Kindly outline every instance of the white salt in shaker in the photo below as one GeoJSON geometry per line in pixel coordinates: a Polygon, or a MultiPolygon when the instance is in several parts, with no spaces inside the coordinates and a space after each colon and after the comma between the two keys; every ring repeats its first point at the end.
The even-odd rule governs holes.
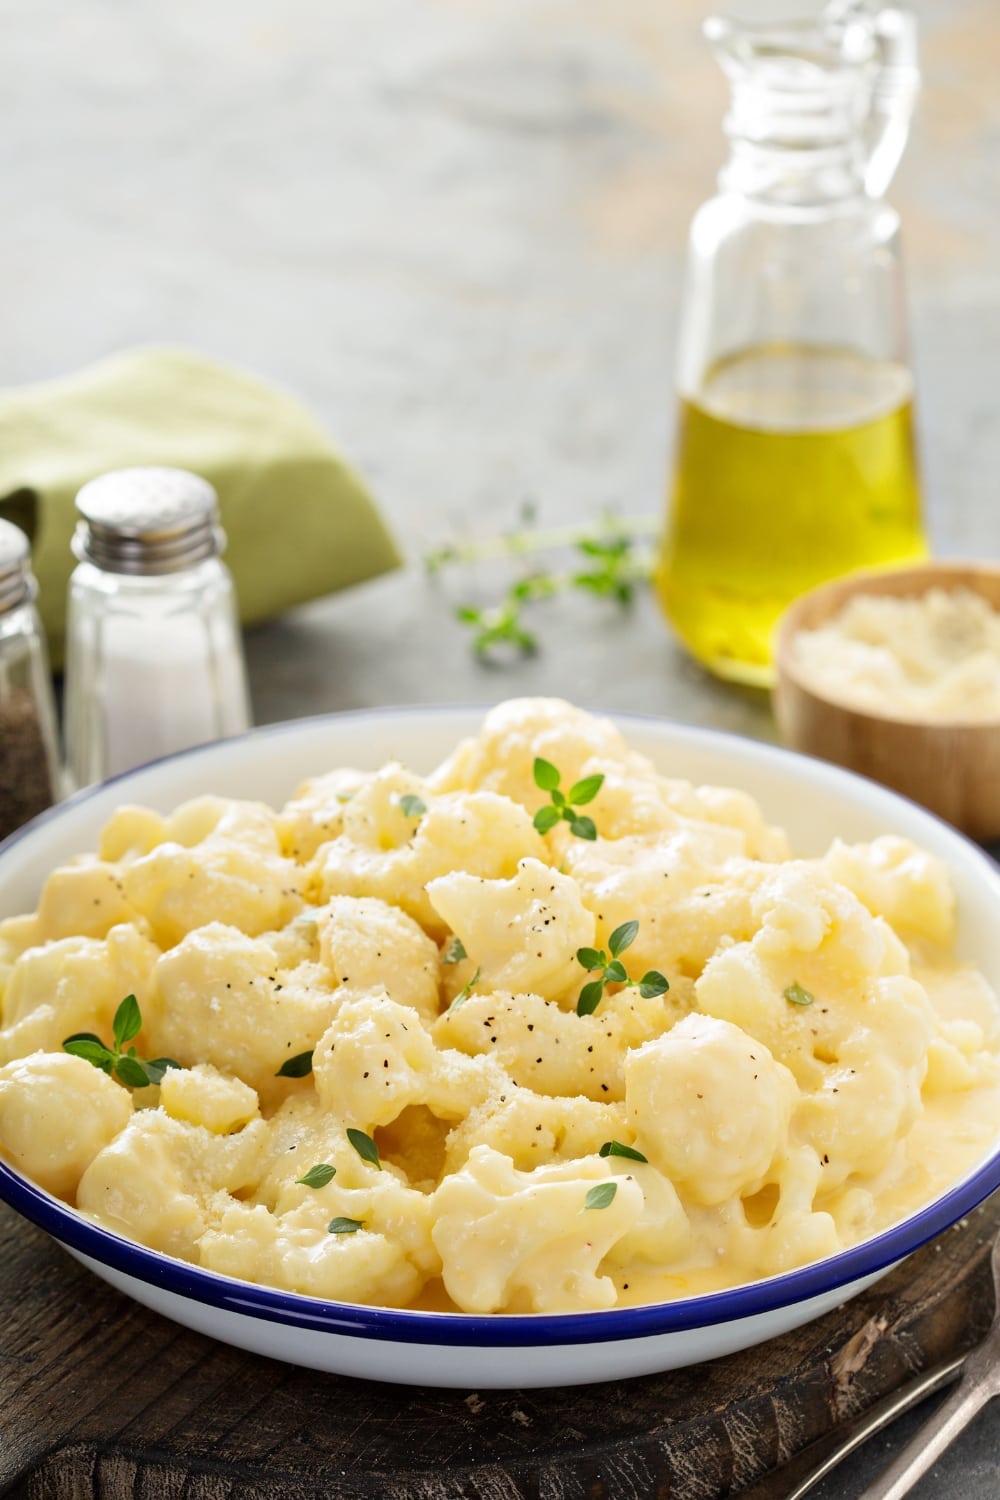
{"type": "Polygon", "coordinates": [[[111,472],[86,484],[77,496],[78,522],[72,545],[78,561],[69,586],[65,680],[66,752],[70,777],[78,787],[100,780],[165,754],[242,731],[249,726],[249,702],[232,579],[220,556],[226,540],[219,526],[216,493],[204,479],[185,471],[166,468],[135,468],[111,472]]]}

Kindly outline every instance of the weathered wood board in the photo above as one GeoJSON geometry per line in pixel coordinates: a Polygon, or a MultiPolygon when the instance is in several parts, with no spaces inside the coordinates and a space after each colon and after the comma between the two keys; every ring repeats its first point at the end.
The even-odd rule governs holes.
{"type": "Polygon", "coordinates": [[[34,1500],[303,1500],[313,1496],[405,1500],[716,1500],[752,1485],[759,1500],[771,1495],[766,1477],[775,1466],[924,1367],[970,1346],[984,1333],[993,1308],[986,1253],[1000,1222],[1000,1195],[860,1297],[811,1325],[753,1350],[694,1369],[610,1384],[551,1391],[475,1392],[404,1388],[319,1375],[240,1352],[183,1330],[104,1286],[39,1232],[0,1206],[0,1290],[4,1328],[0,1350],[0,1495],[34,1500]]]}

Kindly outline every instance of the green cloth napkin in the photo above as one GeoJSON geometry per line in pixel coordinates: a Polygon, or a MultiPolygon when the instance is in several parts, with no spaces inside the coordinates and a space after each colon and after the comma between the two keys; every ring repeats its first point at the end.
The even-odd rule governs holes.
{"type": "Polygon", "coordinates": [[[336,454],[315,420],[294,399],[250,376],[181,350],[150,348],[115,355],[70,376],[20,389],[0,390],[0,515],[22,526],[32,538],[33,567],[39,582],[39,605],[55,665],[62,659],[67,581],[75,562],[69,546],[75,523],[75,494],[86,481],[108,470],[139,465],[182,467],[206,477],[218,491],[222,523],[228,537],[226,560],[234,576],[243,623],[253,622],[399,566],[400,554],[370,495],[336,454]]]}

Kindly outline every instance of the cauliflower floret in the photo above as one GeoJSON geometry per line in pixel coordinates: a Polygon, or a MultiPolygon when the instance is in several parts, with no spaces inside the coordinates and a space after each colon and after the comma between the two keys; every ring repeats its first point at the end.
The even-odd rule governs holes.
{"type": "Polygon", "coordinates": [[[321,845],[339,836],[342,831],[345,807],[362,787],[373,779],[371,774],[348,768],[340,768],[306,781],[299,787],[294,798],[287,803],[278,815],[276,824],[283,854],[300,862],[311,859],[321,845]]]}
{"type": "Polygon", "coordinates": [[[573,839],[564,863],[579,887],[584,903],[598,915],[597,943],[606,947],[611,931],[642,913],[638,934],[627,955],[629,968],[640,974],[653,967],[670,977],[696,977],[723,940],[752,936],[757,926],[753,905],[753,892],[767,876],[770,867],[731,858],[733,845],[713,832],[685,824],[671,834],[643,835],[593,843],[573,839]]]}
{"type": "Polygon", "coordinates": [[[166,948],[209,921],[235,925],[251,936],[284,926],[302,907],[302,875],[294,863],[282,856],[274,813],[262,804],[207,797],[182,806],[165,825],[166,840],[122,867],[121,877],[127,901],[149,921],[157,941],[166,948]]]}
{"type": "Polygon", "coordinates": [[[519,1170],[528,1171],[550,1162],[571,1160],[598,1153],[602,1145],[614,1139],[629,1145],[633,1137],[622,1104],[604,1104],[580,1096],[569,1098],[544,1096],[513,1084],[501,1095],[493,1095],[454,1126],[446,1141],[445,1170],[451,1172],[463,1166],[474,1147],[486,1144],[511,1159],[519,1170]]]}
{"type": "Polygon", "coordinates": [[[660,778],[661,793],[667,804],[686,819],[721,825],[731,830],[739,830],[742,837],[741,854],[749,859],[772,863],[783,861],[791,856],[788,841],[784,829],[767,824],[757,802],[747,793],[730,787],[694,786],[688,782],[669,778],[660,778]]]}
{"type": "Polygon", "coordinates": [[[155,1055],[166,1055],[189,1067],[202,1060],[256,1088],[266,1106],[282,1096],[288,1086],[275,1076],[285,1063],[314,1047],[342,1002],[325,971],[310,962],[287,968],[271,937],[249,937],[234,927],[210,921],[188,935],[157,962],[154,973],[155,986],[148,1006],[143,1007],[144,1027],[155,1055]]]}
{"type": "Polygon", "coordinates": [[[386,988],[401,1005],[411,1006],[427,1019],[433,1019],[439,1010],[439,950],[414,920],[397,908],[375,899],[340,896],[314,913],[320,939],[321,961],[341,986],[355,992],[386,988]]]}
{"type": "Polygon", "coordinates": [[[321,1101],[345,1120],[369,1130],[392,1122],[405,1108],[422,1104],[442,1118],[458,1119],[498,1089],[505,1079],[493,1058],[473,1059],[456,1051],[438,1050],[415,1009],[396,1004],[383,990],[346,1003],[314,1049],[313,1078],[321,1101]]]}
{"type": "Polygon", "coordinates": [[[738,1194],[758,1190],[787,1141],[789,1122],[799,1094],[792,1076],[759,1041],[728,1022],[691,1014],[667,1033],[630,1052],[625,1059],[626,1105],[638,1147],[663,1174],[699,1204],[716,1205],[738,1194]]]}
{"type": "Polygon", "coordinates": [[[343,834],[319,850],[314,867],[314,884],[322,899],[341,894],[373,896],[403,909],[438,941],[448,933],[426,894],[427,883],[456,869],[485,878],[511,877],[524,856],[545,859],[545,845],[525,812],[507,799],[488,793],[453,794],[430,799],[425,812],[405,816],[400,802],[414,781],[395,771],[373,779],[346,807],[343,834]]]}
{"type": "Polygon", "coordinates": [[[445,1180],[433,1195],[435,1220],[432,1237],[441,1257],[446,1290],[461,1310],[471,1312],[577,1311],[614,1306],[617,1294],[610,1278],[599,1274],[599,1265],[618,1240],[640,1222],[644,1206],[643,1193],[635,1181],[614,1174],[606,1159],[595,1156],[520,1173],[509,1159],[485,1145],[474,1148],[465,1166],[445,1180]],[[588,1207],[588,1193],[597,1186],[614,1186],[613,1196],[602,1198],[603,1206],[588,1207]]]}
{"type": "Polygon", "coordinates": [[[624,764],[631,754],[621,734],[608,719],[593,716],[559,699],[529,698],[504,701],[489,712],[477,736],[463,741],[427,781],[435,792],[470,790],[497,793],[520,804],[532,813],[547,800],[534,780],[534,758],[545,758],[560,771],[563,790],[590,773],[591,758],[624,764]]]}
{"type": "Polygon", "coordinates": [[[402,1306],[412,1301],[428,1278],[438,1271],[439,1261],[430,1237],[431,1201],[384,1173],[384,1180],[363,1189],[343,1189],[336,1179],[320,1190],[301,1188],[301,1201],[277,1214],[265,1207],[226,1200],[219,1214],[198,1240],[198,1258],[204,1267],[223,1274],[261,1282],[311,1296],[385,1306],[402,1306]]]}
{"type": "Polygon", "coordinates": [[[246,1188],[256,1180],[259,1155],[267,1126],[258,1118],[236,1134],[218,1135],[202,1126],[173,1119],[159,1108],[134,1112],[125,1129],[96,1156],[83,1174],[77,1192],[77,1207],[104,1227],[152,1248],[185,1260],[197,1261],[197,1242],[208,1226],[210,1205],[215,1195],[224,1189],[228,1195],[246,1188]]]}
{"type": "MultiPolygon", "coordinates": [[[[126,924],[113,928],[106,939],[69,937],[27,949],[13,965],[3,997],[3,1029],[0,1033],[0,1062],[40,1050],[56,1052],[68,1036],[83,1030],[94,1032],[110,1042],[114,1014],[125,995],[135,994],[145,1017],[153,970],[160,951],[133,927],[126,924]]],[[[137,1045],[142,1049],[145,1030],[137,1045]]]]}
{"type": "Polygon", "coordinates": [[[105,938],[113,926],[137,920],[139,914],[126,898],[117,866],[87,856],[74,863],[58,868],[49,875],[44,884],[38,907],[36,941],[56,940],[71,936],[105,938]]]}
{"type": "Polygon", "coordinates": [[[613,994],[605,994],[596,1014],[582,1016],[564,1011],[536,994],[474,993],[440,1017],[432,1031],[438,1046],[454,1047],[471,1054],[482,1053],[494,1058],[517,1083],[540,1094],[571,1097],[582,1095],[603,1103],[624,1099],[622,1062],[627,1050],[661,1033],[670,1024],[669,996],[642,997],[636,987],[613,994]]]}
{"type": "Polygon", "coordinates": [[[71,1202],[81,1177],[94,1158],[124,1129],[132,1114],[132,1101],[128,1090],[85,1060],[64,1052],[38,1052],[0,1067],[0,1146],[14,1165],[46,1190],[71,1202]]]}
{"type": "Polygon", "coordinates": [[[523,859],[511,880],[486,880],[458,871],[430,882],[426,892],[439,915],[460,939],[471,961],[478,968],[482,988],[530,991],[552,1000],[564,997],[581,976],[576,951],[594,942],[595,917],[583,905],[574,881],[536,860],[523,859]]]}
{"type": "Polygon", "coordinates": [[[113,864],[124,861],[128,862],[147,854],[170,837],[166,819],[151,809],[131,804],[124,804],[116,809],[100,833],[98,843],[98,857],[101,861],[113,864]]]}
{"type": "MultiPolygon", "coordinates": [[[[752,939],[719,949],[695,984],[696,1005],[702,1012],[729,1020],[765,1043],[771,1053],[790,1068],[802,1089],[821,1086],[825,1068],[838,1060],[842,1044],[859,1023],[872,1024],[870,1009],[873,983],[882,977],[907,977],[907,953],[885,922],[870,915],[853,894],[805,863],[791,862],[774,870],[755,893],[752,902],[758,928],[752,939]]],[[[910,992],[916,1020],[928,1007],[919,985],[910,992]]],[[[927,1041],[926,1019],[916,1033],[927,1041]]]]}
{"type": "Polygon", "coordinates": [[[198,1064],[190,1068],[167,1068],[159,1087],[159,1104],[171,1118],[203,1126],[216,1134],[228,1134],[243,1127],[258,1114],[257,1092],[238,1079],[221,1073],[210,1064],[198,1064]]]}
{"type": "Polygon", "coordinates": [[[874,915],[883,916],[900,935],[950,945],[955,939],[955,899],[949,872],[944,863],[901,837],[883,836],[868,844],[847,845],[837,838],[821,863],[834,879],[849,888],[874,915]]]}

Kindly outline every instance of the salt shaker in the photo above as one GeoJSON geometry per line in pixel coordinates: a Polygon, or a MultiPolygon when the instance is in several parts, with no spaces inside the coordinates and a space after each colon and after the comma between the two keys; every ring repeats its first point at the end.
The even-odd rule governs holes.
{"type": "Polygon", "coordinates": [[[86,484],[76,497],[79,517],[72,545],[78,561],[69,586],[65,680],[66,750],[70,779],[80,787],[163,755],[240,732],[250,725],[248,694],[232,579],[220,556],[225,544],[214,488],[198,475],[170,468],[134,468],[110,472],[86,484]]]}
{"type": "Polygon", "coordinates": [[[59,779],[54,703],[46,649],[40,621],[33,603],[37,587],[31,568],[29,540],[18,527],[0,519],[0,840],[51,803],[58,797],[59,779]]]}

